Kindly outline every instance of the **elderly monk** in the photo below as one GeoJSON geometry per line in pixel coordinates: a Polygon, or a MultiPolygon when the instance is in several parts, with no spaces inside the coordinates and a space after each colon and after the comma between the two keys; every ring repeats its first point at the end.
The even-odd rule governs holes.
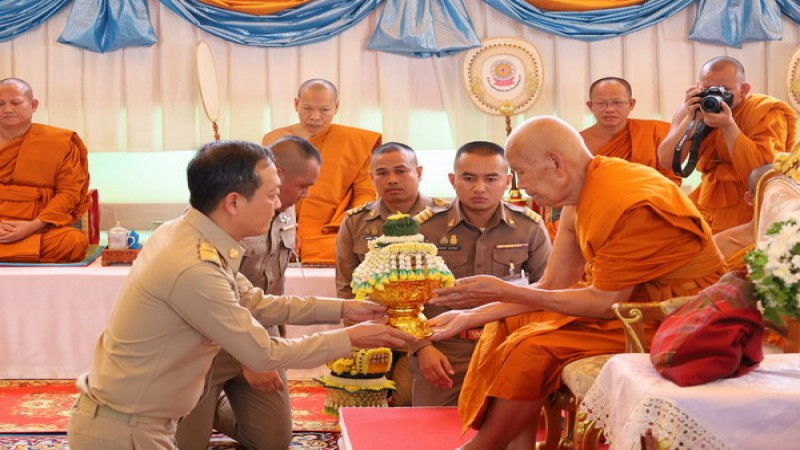
{"type": "Polygon", "coordinates": [[[507,144],[507,157],[522,186],[537,204],[564,208],[561,227],[541,281],[529,287],[516,286],[493,277],[481,276],[460,280],[455,287],[438,290],[434,303],[457,307],[483,305],[471,310],[447,312],[431,320],[437,339],[454,335],[460,330],[487,323],[471,361],[459,403],[459,411],[464,425],[480,429],[465,449],[531,449],[535,444],[539,413],[546,397],[559,387],[561,369],[571,361],[593,355],[624,352],[623,325],[613,318],[612,303],[624,301],[656,301],[694,293],[715,282],[725,268],[707,225],[696,208],[679,187],[651,168],[615,158],[591,155],[578,133],[558,118],[545,116],[529,119],[510,135],[507,144]]]}
{"type": "Polygon", "coordinates": [[[0,79],[0,261],[19,262],[63,263],[80,261],[85,256],[88,240],[84,233],[71,226],[89,208],[88,191],[89,180],[87,150],[79,136],[73,131],[32,123],[32,116],[39,104],[29,84],[17,78],[0,79]]]}
{"type": "MultiPolygon", "coordinates": [[[[745,80],[745,70],[741,63],[732,57],[720,56],[712,59],[703,65],[697,84],[687,89],[684,103],[676,111],[668,134],[658,149],[660,165],[672,167],[673,155],[680,140],[693,124],[702,122],[713,130],[701,143],[696,167],[702,174],[701,182],[690,196],[711,226],[715,233],[752,220],[753,208],[744,202],[750,171],[762,165],[771,163],[778,152],[790,151],[794,145],[797,129],[797,114],[786,103],[770,96],[750,93],[751,87],[745,80]],[[733,94],[732,107],[722,101],[721,110],[717,113],[702,110],[699,106],[701,90],[711,87],[721,87],[733,94]]],[[[680,150],[681,162],[687,158],[692,140],[687,138],[680,150]]]]}
{"type": "Polygon", "coordinates": [[[337,88],[327,80],[311,79],[300,85],[295,103],[299,123],[277,129],[265,135],[261,143],[266,146],[283,136],[294,135],[305,138],[320,151],[324,162],[317,183],[309,189],[308,197],[297,204],[298,232],[300,256],[303,263],[320,264],[335,264],[335,248],[338,229],[348,210],[376,199],[376,193],[369,175],[371,151],[381,144],[381,134],[370,131],[331,123],[339,107],[337,88]]]}
{"type": "MultiPolygon", "coordinates": [[[[750,221],[722,231],[713,236],[716,243],[725,260],[726,265],[729,271],[737,271],[745,268],[744,256],[755,247],[755,239],[756,231],[755,216],[750,221]]],[[[744,196],[744,202],[753,207],[759,181],[762,176],[772,169],[773,164],[768,164],[754,169],[750,174],[749,179],[748,190],[744,196]]]]}

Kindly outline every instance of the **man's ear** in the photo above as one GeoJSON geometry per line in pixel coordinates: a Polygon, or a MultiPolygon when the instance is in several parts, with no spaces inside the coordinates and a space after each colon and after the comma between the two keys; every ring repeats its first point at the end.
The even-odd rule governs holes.
{"type": "Polygon", "coordinates": [[[282,183],[283,182],[286,180],[286,173],[284,169],[276,166],[277,176],[278,174],[278,176],[282,183]]]}
{"type": "Polygon", "coordinates": [[[335,107],[334,114],[337,114],[339,109],[339,100],[337,100],[335,104],[335,107]]]}
{"type": "Polygon", "coordinates": [[[455,174],[453,173],[449,173],[448,176],[448,178],[452,187],[455,188],[455,174]]]}
{"type": "Polygon", "coordinates": [[[37,109],[39,105],[39,100],[37,99],[32,99],[31,102],[32,107],[32,111],[35,112],[37,109]]]}
{"type": "Polygon", "coordinates": [[[235,192],[231,192],[224,196],[220,204],[219,208],[225,212],[229,215],[233,216],[238,214],[238,204],[242,199],[241,195],[235,192]]]}
{"type": "Polygon", "coordinates": [[[636,103],[636,99],[635,98],[631,98],[630,101],[630,110],[632,111],[635,107],[636,103]]]}
{"type": "Polygon", "coordinates": [[[591,100],[587,100],[586,103],[587,108],[591,111],[592,109],[592,104],[591,100]]]}
{"type": "Polygon", "coordinates": [[[513,178],[513,174],[509,173],[508,173],[506,177],[506,184],[505,182],[506,187],[510,186],[513,178]]]}
{"type": "Polygon", "coordinates": [[[418,180],[421,181],[422,179],[423,170],[423,166],[417,166],[416,168],[416,172],[418,176],[418,180]]]}
{"type": "Polygon", "coordinates": [[[299,113],[299,106],[300,100],[299,98],[295,98],[294,101],[294,105],[295,111],[299,113]]]}
{"type": "Polygon", "coordinates": [[[742,83],[741,87],[741,91],[743,99],[748,95],[751,89],[751,85],[750,84],[745,82],[746,83],[742,83]]]}

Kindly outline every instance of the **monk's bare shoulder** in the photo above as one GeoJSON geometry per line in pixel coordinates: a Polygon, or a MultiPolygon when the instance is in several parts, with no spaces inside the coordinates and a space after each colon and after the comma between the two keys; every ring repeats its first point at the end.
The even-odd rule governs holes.
{"type": "Polygon", "coordinates": [[[289,135],[303,135],[300,131],[300,124],[295,124],[275,129],[265,134],[262,140],[262,145],[267,146],[273,143],[279,139],[289,135]]]}

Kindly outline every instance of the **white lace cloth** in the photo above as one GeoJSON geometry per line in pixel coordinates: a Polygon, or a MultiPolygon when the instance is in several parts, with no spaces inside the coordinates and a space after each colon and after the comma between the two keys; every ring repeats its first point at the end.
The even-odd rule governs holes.
{"type": "Polygon", "coordinates": [[[640,449],[640,437],[650,430],[660,445],[659,449],[747,450],[754,449],[787,450],[800,448],[800,354],[767,354],[758,369],[742,377],[715,381],[704,385],[682,388],[658,375],[646,354],[623,354],[612,357],[603,368],[580,408],[602,427],[612,449],[640,449]]]}

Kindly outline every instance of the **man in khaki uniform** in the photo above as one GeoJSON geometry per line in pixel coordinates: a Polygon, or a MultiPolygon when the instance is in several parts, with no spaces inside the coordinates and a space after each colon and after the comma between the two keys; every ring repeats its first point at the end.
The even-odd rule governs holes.
{"type": "MultiPolygon", "coordinates": [[[[367,252],[369,242],[383,234],[383,223],[389,216],[398,212],[414,215],[431,205],[445,205],[447,202],[429,197],[418,191],[423,169],[419,164],[413,149],[401,143],[391,142],[382,145],[374,150],[371,161],[370,176],[380,199],[350,210],[342,223],[337,236],[336,247],[336,278],[337,296],[341,298],[354,298],[350,284],[353,272],[364,259],[367,252]]],[[[396,406],[411,406],[411,378],[407,368],[407,354],[404,348],[393,351],[393,366],[390,376],[396,384],[396,389],[392,394],[392,404],[396,406]]]]}
{"type": "MultiPolygon", "coordinates": [[[[206,450],[213,428],[233,438],[248,449],[271,450],[284,450],[289,446],[292,436],[292,425],[286,374],[285,370],[256,373],[244,367],[228,352],[220,350],[213,363],[209,392],[187,417],[179,423],[176,436],[180,450],[206,450]]],[[[296,224],[294,204],[307,195],[308,189],[315,182],[320,170],[321,158],[318,151],[305,139],[295,136],[285,136],[268,147],[272,151],[281,183],[279,198],[281,203],[267,233],[259,236],[244,238],[243,243],[246,248],[239,271],[256,287],[271,295],[283,295],[286,270],[294,248],[296,224]]],[[[277,325],[267,328],[271,336],[280,337],[277,325]]]]}
{"type": "Polygon", "coordinates": [[[306,298],[266,296],[238,272],[244,250],[238,241],[265,233],[280,202],[278,196],[280,183],[270,151],[256,144],[240,141],[222,141],[205,145],[188,165],[187,174],[191,208],[181,217],[157,228],[141,252],[118,297],[107,326],[98,341],[90,369],[76,381],[81,394],[72,409],[68,430],[70,447],[83,450],[175,449],[176,422],[191,411],[202,395],[214,356],[223,348],[252,371],[261,372],[290,367],[307,368],[349,354],[351,347],[397,346],[414,338],[382,324],[366,323],[296,339],[271,339],[265,328],[282,323],[337,323],[340,319],[361,320],[383,316],[385,309],[372,303],[310,297],[306,298]]]}
{"type": "MultiPolygon", "coordinates": [[[[501,201],[511,179],[503,148],[491,142],[476,141],[465,144],[456,153],[453,173],[448,175],[458,197],[447,207],[430,207],[416,216],[422,224],[421,231],[427,240],[437,245],[438,255],[442,257],[457,279],[478,274],[488,274],[510,279],[526,277],[528,283],[538,280],[544,270],[551,248],[550,239],[540,217],[529,208],[512,205],[501,201]]],[[[471,328],[452,338],[439,341],[419,340],[411,344],[409,365],[413,379],[412,406],[455,406],[473,350],[481,330],[471,328]]],[[[424,309],[425,317],[432,318],[450,309],[442,306],[427,304],[424,309]]]]}

